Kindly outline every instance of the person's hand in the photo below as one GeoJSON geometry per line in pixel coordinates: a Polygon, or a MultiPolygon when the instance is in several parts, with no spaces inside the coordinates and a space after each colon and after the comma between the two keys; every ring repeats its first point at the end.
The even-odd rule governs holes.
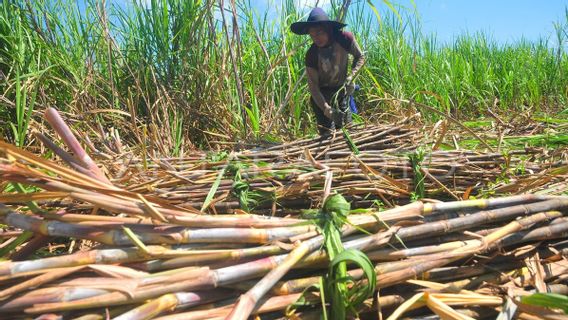
{"type": "Polygon", "coordinates": [[[325,103],[324,108],[324,114],[327,118],[331,119],[332,117],[332,110],[331,106],[327,103],[325,103]]]}

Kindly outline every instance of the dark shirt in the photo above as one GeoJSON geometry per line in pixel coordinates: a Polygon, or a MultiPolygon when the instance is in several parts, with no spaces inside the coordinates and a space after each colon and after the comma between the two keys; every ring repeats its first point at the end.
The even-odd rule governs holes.
{"type": "Polygon", "coordinates": [[[311,94],[318,106],[323,109],[325,101],[319,88],[337,88],[343,85],[348,75],[347,69],[349,60],[348,57],[350,53],[353,57],[352,69],[349,75],[353,76],[362,66],[364,62],[364,56],[352,33],[344,31],[338,31],[332,35],[331,43],[329,46],[320,48],[314,44],[308,49],[305,59],[308,75],[308,82],[311,94]]]}

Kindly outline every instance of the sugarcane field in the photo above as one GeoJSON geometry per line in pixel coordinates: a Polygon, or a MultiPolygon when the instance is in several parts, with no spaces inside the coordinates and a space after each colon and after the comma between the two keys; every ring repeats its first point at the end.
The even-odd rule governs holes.
{"type": "Polygon", "coordinates": [[[517,319],[568,319],[568,2],[466,1],[229,0],[5,0],[0,3],[0,320],[75,320],[344,319],[416,320],[517,319]]]}

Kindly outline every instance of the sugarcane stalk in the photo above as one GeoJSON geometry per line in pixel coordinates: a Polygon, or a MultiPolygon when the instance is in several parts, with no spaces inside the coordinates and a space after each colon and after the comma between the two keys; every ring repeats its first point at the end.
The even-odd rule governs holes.
{"type": "Polygon", "coordinates": [[[76,300],[69,302],[59,302],[39,304],[35,304],[31,307],[25,309],[25,312],[32,313],[39,313],[68,310],[75,310],[98,307],[120,305],[130,303],[135,303],[158,297],[166,294],[176,292],[209,289],[213,288],[216,281],[212,278],[213,274],[209,271],[203,270],[202,274],[193,276],[191,279],[169,284],[153,286],[136,290],[130,296],[126,295],[122,292],[113,292],[100,294],[89,298],[76,300]]]}
{"type": "Polygon", "coordinates": [[[511,235],[503,239],[499,242],[494,244],[494,247],[498,247],[500,246],[504,247],[527,242],[540,241],[545,240],[549,240],[557,238],[562,239],[566,238],[568,235],[568,222],[564,222],[557,224],[552,224],[548,226],[542,227],[532,230],[530,230],[511,235]]]}
{"type": "MultiPolygon", "coordinates": [[[[553,210],[568,207],[568,199],[561,199],[559,198],[530,204],[513,206],[504,208],[478,212],[469,216],[456,218],[446,221],[432,222],[416,226],[406,227],[396,231],[396,235],[400,240],[405,241],[411,239],[415,239],[457,231],[466,229],[473,226],[478,226],[491,221],[500,221],[523,214],[528,214],[541,211],[553,210]]],[[[384,244],[383,242],[376,242],[378,235],[372,235],[349,241],[344,244],[345,248],[358,249],[364,251],[368,251],[384,244]]],[[[320,252],[319,257],[316,255],[306,257],[306,261],[318,261],[322,258],[320,252]]],[[[419,203],[412,207],[413,210],[424,210],[424,207],[419,203]]],[[[555,218],[558,215],[554,214],[555,218]]]]}
{"type": "Polygon", "coordinates": [[[287,255],[278,255],[232,266],[216,269],[202,274],[191,279],[161,286],[152,286],[148,288],[142,288],[133,292],[131,296],[127,296],[120,292],[116,292],[105,294],[90,298],[77,300],[70,302],[64,302],[41,304],[37,304],[32,307],[26,309],[26,312],[34,313],[49,312],[61,310],[74,310],[86,308],[91,308],[109,305],[119,305],[129,303],[134,303],[158,297],[165,294],[174,292],[200,290],[219,286],[223,286],[240,281],[257,277],[263,275],[282,263],[287,255]]]}
{"type": "Polygon", "coordinates": [[[106,184],[112,185],[110,182],[105,176],[92,159],[81,146],[76,138],[67,125],[62,119],[56,109],[50,107],[46,109],[44,115],[45,119],[49,122],[52,127],[63,140],[68,147],[73,152],[75,159],[81,163],[83,167],[92,172],[97,178],[99,180],[106,184]]]}
{"type": "MultiPolygon", "coordinates": [[[[202,319],[210,319],[213,317],[217,317],[221,319],[225,318],[229,313],[234,305],[228,304],[227,305],[215,306],[206,310],[201,310],[185,312],[177,314],[158,317],[157,319],[164,320],[174,320],[189,319],[193,320],[202,319]]],[[[266,298],[262,300],[260,306],[256,309],[255,314],[261,314],[285,309],[289,305],[297,300],[302,294],[291,294],[293,295],[281,296],[277,296],[266,298]]],[[[308,297],[309,302],[316,299],[308,297]]]]}
{"type": "Polygon", "coordinates": [[[115,320],[139,320],[152,319],[166,311],[168,311],[180,308],[187,308],[198,305],[227,298],[235,294],[231,290],[216,289],[213,290],[200,292],[178,292],[164,295],[156,299],[150,301],[140,306],[113,318],[115,320]]]}
{"type": "MultiPolygon", "coordinates": [[[[568,207],[568,198],[558,198],[540,202],[516,205],[504,208],[483,211],[467,216],[449,220],[447,222],[432,222],[420,226],[404,228],[397,233],[402,240],[419,237],[426,234],[430,236],[448,232],[450,230],[454,231],[463,230],[473,226],[479,226],[489,222],[497,222],[516,217],[520,215],[525,215],[539,212],[557,210],[563,209],[568,207]]],[[[425,206],[424,211],[429,212],[428,206],[425,206]]],[[[429,207],[435,207],[435,204],[429,207]]]]}
{"type": "Polygon", "coordinates": [[[429,214],[462,210],[473,209],[487,209],[502,206],[512,206],[527,203],[543,201],[552,199],[551,197],[528,194],[518,195],[513,196],[496,198],[459,201],[434,203],[430,203],[425,205],[424,213],[429,214]]]}
{"type": "MultiPolygon", "coordinates": [[[[243,214],[234,214],[232,215],[217,215],[213,218],[210,216],[168,216],[170,223],[187,227],[200,227],[204,228],[211,227],[256,228],[268,228],[283,227],[304,224],[304,220],[289,218],[268,217],[259,215],[243,214]]],[[[90,224],[99,225],[105,223],[118,225],[135,224],[156,225],[161,223],[149,218],[139,217],[141,218],[135,218],[112,216],[90,215],[66,213],[48,214],[42,215],[48,219],[71,223],[90,224]]]]}
{"type": "Polygon", "coordinates": [[[79,270],[82,267],[72,267],[68,268],[63,268],[49,272],[47,272],[41,275],[36,277],[20,283],[11,287],[0,291],[0,300],[3,300],[17,293],[27,289],[31,287],[36,287],[66,276],[79,270]]]}
{"type": "Polygon", "coordinates": [[[44,145],[50,149],[70,166],[75,170],[83,174],[88,175],[96,179],[99,179],[99,176],[87,168],[83,166],[83,163],[81,163],[71,155],[57,145],[50,139],[46,136],[38,132],[34,132],[34,136],[40,140],[44,145]]]}
{"type": "MultiPolygon", "coordinates": [[[[171,231],[165,230],[148,230],[138,235],[144,244],[159,244],[164,243],[168,244],[189,243],[229,242],[248,243],[268,243],[276,240],[285,239],[307,232],[316,231],[316,226],[303,226],[280,228],[262,229],[229,228],[207,229],[175,229],[171,231]]],[[[4,214],[5,221],[12,226],[49,236],[65,236],[91,240],[110,245],[128,245],[133,243],[123,230],[105,230],[105,228],[83,225],[77,225],[56,221],[46,221],[35,217],[18,214],[8,209],[0,203],[0,212],[4,214]]]]}
{"type": "MultiPolygon", "coordinates": [[[[378,275],[377,280],[381,286],[385,287],[412,277],[431,269],[442,266],[468,255],[481,251],[486,251],[493,245],[508,235],[519,231],[538,222],[555,218],[562,215],[560,212],[544,212],[516,221],[512,222],[506,226],[495,231],[486,236],[481,240],[473,240],[463,246],[457,246],[452,251],[428,256],[431,261],[427,260],[414,260],[417,262],[408,261],[411,265],[398,271],[390,271],[391,269],[375,269],[378,275]]],[[[314,278],[302,284],[311,284],[316,283],[314,278]]],[[[400,268],[397,263],[389,265],[391,266],[396,265],[396,269],[400,268]]],[[[317,259],[321,261],[321,257],[316,258],[312,258],[312,262],[317,259]]],[[[351,248],[347,243],[345,248],[351,248]]],[[[365,250],[364,248],[358,247],[357,248],[365,250]]]]}
{"type": "Polygon", "coordinates": [[[72,267],[98,263],[116,264],[123,263],[141,261],[148,259],[148,257],[143,256],[137,248],[117,248],[115,249],[104,249],[79,252],[73,254],[25,261],[4,261],[0,262],[0,277],[1,282],[5,276],[11,277],[16,275],[27,276],[42,273],[42,270],[47,271],[51,269],[72,267]]]}
{"type": "MultiPolygon", "coordinates": [[[[4,302],[0,302],[0,313],[16,312],[21,313],[21,310],[30,306],[51,303],[57,303],[63,299],[66,301],[71,301],[68,303],[73,303],[72,301],[89,297],[97,296],[108,293],[109,290],[88,288],[42,288],[19,295],[4,302]]],[[[57,312],[60,310],[56,309],[52,312],[57,312]]]]}
{"type": "Polygon", "coordinates": [[[301,259],[307,254],[315,250],[323,244],[324,236],[321,235],[307,241],[303,242],[288,255],[283,259],[282,263],[268,273],[267,275],[245,294],[240,297],[236,305],[226,319],[236,320],[237,319],[247,319],[260,300],[274,285],[280,279],[301,259]]]}
{"type": "MultiPolygon", "coordinates": [[[[543,219],[555,219],[547,226],[540,227],[535,229],[516,232],[497,241],[489,246],[490,251],[500,248],[528,242],[543,240],[549,240],[557,238],[561,239],[568,236],[568,223],[563,220],[553,218],[561,213],[557,212],[543,219]],[[559,221],[559,223],[554,222],[559,221]]],[[[427,255],[462,248],[472,244],[476,240],[462,240],[446,242],[441,242],[444,240],[439,238],[436,245],[432,245],[419,247],[412,247],[411,243],[407,243],[409,249],[394,250],[396,249],[384,249],[371,251],[367,253],[370,259],[375,261],[380,260],[397,260],[410,257],[427,255]]],[[[477,234],[481,236],[488,234],[498,229],[493,230],[477,234]]]]}
{"type": "Polygon", "coordinates": [[[178,268],[187,266],[200,265],[207,263],[223,262],[226,263],[230,262],[235,263],[244,261],[247,259],[263,256],[282,254],[285,250],[281,246],[273,245],[268,245],[255,248],[251,248],[224,250],[211,250],[201,253],[197,252],[193,254],[182,253],[180,257],[164,260],[154,260],[146,262],[142,267],[146,270],[151,271],[178,268]]]}

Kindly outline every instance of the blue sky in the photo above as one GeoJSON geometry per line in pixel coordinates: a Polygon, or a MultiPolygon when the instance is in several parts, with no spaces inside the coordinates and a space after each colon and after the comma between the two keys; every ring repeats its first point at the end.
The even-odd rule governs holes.
{"type": "Polygon", "coordinates": [[[425,32],[435,32],[442,41],[450,41],[456,35],[466,31],[470,32],[483,31],[493,36],[500,43],[516,41],[523,37],[529,40],[536,40],[540,37],[554,37],[554,22],[566,21],[565,9],[568,4],[568,0],[547,0],[543,1],[525,0],[424,0],[417,0],[416,3],[422,18],[423,27],[425,32]]]}
{"type": "MultiPolygon", "coordinates": [[[[554,43],[554,22],[562,21],[566,22],[565,9],[568,5],[568,0],[546,0],[542,1],[528,0],[414,0],[421,17],[424,33],[436,33],[441,42],[451,42],[456,36],[465,32],[473,33],[478,31],[482,31],[491,36],[499,43],[513,42],[523,38],[533,41],[537,41],[541,37],[545,38],[550,37],[554,43]]],[[[411,0],[391,0],[391,2],[408,8],[412,8],[411,0]]],[[[298,4],[307,8],[314,5],[315,0],[296,0],[298,4]]],[[[371,1],[379,7],[387,8],[383,2],[379,0],[371,1]]],[[[330,0],[320,0],[319,3],[325,7],[330,0]]],[[[262,0],[258,2],[261,8],[263,2],[268,4],[269,0],[262,0]]]]}

